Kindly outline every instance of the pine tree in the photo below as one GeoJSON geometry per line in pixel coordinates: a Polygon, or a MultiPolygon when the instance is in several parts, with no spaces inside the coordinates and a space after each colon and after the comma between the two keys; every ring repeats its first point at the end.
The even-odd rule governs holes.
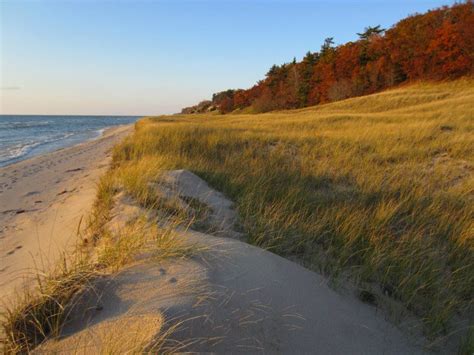
{"type": "Polygon", "coordinates": [[[372,26],[366,27],[362,33],[357,33],[360,39],[365,40],[369,40],[372,36],[377,35],[379,35],[386,31],[385,29],[381,28],[380,24],[379,26],[378,24],[377,26],[373,27],[372,26]]]}
{"type": "Polygon", "coordinates": [[[331,49],[333,49],[334,42],[334,38],[333,37],[329,37],[324,40],[324,44],[321,47],[321,55],[323,56],[328,53],[331,49]]]}

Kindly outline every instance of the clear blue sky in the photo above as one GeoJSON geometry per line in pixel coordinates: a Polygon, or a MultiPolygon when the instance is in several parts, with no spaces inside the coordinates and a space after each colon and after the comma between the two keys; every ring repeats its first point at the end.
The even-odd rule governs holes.
{"type": "Polygon", "coordinates": [[[338,44],[357,39],[356,33],[369,25],[388,27],[410,14],[453,3],[451,0],[374,0],[294,1],[288,0],[182,1],[176,0],[160,1],[66,0],[48,1],[0,0],[1,18],[1,101],[0,114],[150,114],[171,113],[210,96],[214,92],[229,88],[247,88],[263,77],[271,65],[291,61],[294,56],[299,60],[308,50],[317,51],[325,37],[332,36],[338,44]]]}

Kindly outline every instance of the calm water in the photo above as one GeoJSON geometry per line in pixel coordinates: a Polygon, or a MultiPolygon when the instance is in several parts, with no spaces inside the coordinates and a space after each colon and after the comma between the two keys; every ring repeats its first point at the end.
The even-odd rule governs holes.
{"type": "Polygon", "coordinates": [[[123,116],[66,116],[12,115],[0,115],[0,167],[41,154],[76,144],[81,142],[99,137],[105,128],[117,125],[127,124],[135,122],[139,117],[123,116]]]}

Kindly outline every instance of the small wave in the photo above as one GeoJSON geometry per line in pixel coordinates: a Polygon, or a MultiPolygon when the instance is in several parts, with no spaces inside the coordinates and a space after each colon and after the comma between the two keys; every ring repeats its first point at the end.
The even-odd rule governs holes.
{"type": "Polygon", "coordinates": [[[49,137],[40,141],[29,141],[23,142],[8,146],[6,149],[0,151],[0,165],[2,165],[12,161],[20,160],[20,158],[27,156],[32,150],[39,147],[57,142],[62,141],[74,135],[74,133],[69,132],[62,134],[49,137]]]}
{"type": "Polygon", "coordinates": [[[15,121],[11,122],[0,122],[0,129],[16,129],[29,128],[40,127],[49,125],[53,122],[51,121],[28,121],[24,122],[20,121],[15,121]]]}
{"type": "Polygon", "coordinates": [[[0,163],[5,163],[9,161],[14,160],[26,155],[34,148],[40,145],[42,143],[38,142],[29,142],[25,143],[19,143],[8,147],[4,150],[0,151],[0,163]]]}
{"type": "Polygon", "coordinates": [[[97,138],[101,137],[104,133],[106,129],[107,128],[101,128],[103,129],[99,129],[95,131],[96,135],[96,139],[97,138]]]}

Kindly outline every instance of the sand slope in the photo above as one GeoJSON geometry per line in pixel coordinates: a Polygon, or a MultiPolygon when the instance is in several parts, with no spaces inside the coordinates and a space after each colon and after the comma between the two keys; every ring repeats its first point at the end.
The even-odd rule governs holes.
{"type": "MultiPolygon", "coordinates": [[[[146,257],[115,275],[100,279],[96,284],[96,291],[88,294],[63,331],[63,338],[59,341],[50,341],[40,350],[76,353],[96,353],[105,348],[120,348],[126,341],[151,342],[176,322],[182,325],[169,336],[169,346],[185,346],[179,349],[195,352],[242,353],[329,354],[407,354],[423,353],[422,348],[416,345],[404,334],[385,320],[375,307],[363,303],[352,297],[339,294],[328,287],[325,278],[277,255],[242,242],[231,233],[229,238],[180,229],[180,238],[191,245],[207,246],[197,255],[188,259],[170,259],[160,262],[146,257]],[[109,325],[113,329],[130,329],[126,337],[122,331],[105,331],[109,325]],[[144,320],[141,327],[134,326],[140,319],[144,320]]],[[[221,227],[218,233],[235,222],[229,209],[231,204],[222,194],[209,188],[205,182],[189,172],[174,171],[165,176],[165,188],[176,192],[178,198],[191,196],[207,203],[213,214],[212,222],[221,227]]],[[[114,210],[117,221],[124,222],[120,211],[130,211],[134,209],[118,205],[114,210]]],[[[122,200],[121,204],[128,204],[127,200],[122,200]]]]}
{"type": "Polygon", "coordinates": [[[120,126],[108,130],[101,138],[23,161],[0,169],[0,299],[6,301],[15,288],[19,287],[26,276],[30,275],[32,268],[54,265],[60,253],[75,244],[79,223],[89,210],[95,197],[96,184],[100,176],[106,169],[110,160],[110,148],[132,130],[132,126],[120,126]]]}

